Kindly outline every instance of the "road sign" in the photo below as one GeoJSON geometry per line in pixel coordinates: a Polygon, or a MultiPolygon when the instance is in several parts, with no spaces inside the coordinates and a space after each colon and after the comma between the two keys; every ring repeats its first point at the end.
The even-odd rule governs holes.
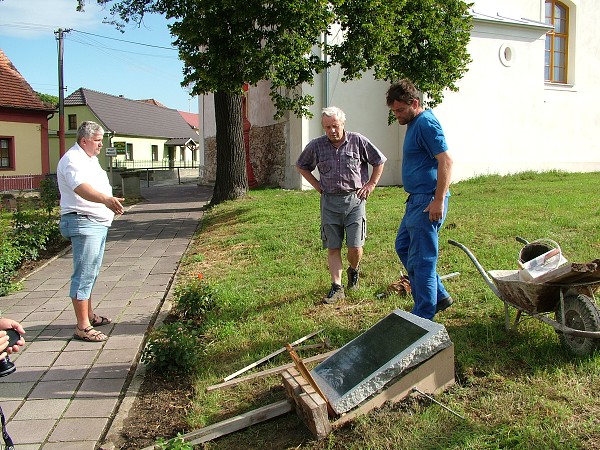
{"type": "Polygon", "coordinates": [[[118,155],[125,155],[126,153],[126,145],[127,145],[125,141],[119,141],[117,142],[113,142],[112,144],[114,148],[115,148],[118,155]]]}
{"type": "Polygon", "coordinates": [[[105,153],[107,157],[108,156],[112,157],[117,156],[117,152],[116,148],[112,147],[108,147],[105,149],[105,153]]]}

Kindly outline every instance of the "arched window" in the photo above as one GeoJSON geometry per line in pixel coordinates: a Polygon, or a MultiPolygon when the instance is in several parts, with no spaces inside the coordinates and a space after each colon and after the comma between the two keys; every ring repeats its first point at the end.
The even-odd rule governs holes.
{"type": "Polygon", "coordinates": [[[568,18],[569,8],[564,4],[555,0],[546,0],[545,5],[545,22],[554,26],[554,30],[548,32],[546,37],[545,52],[545,71],[544,73],[545,81],[557,83],[567,83],[568,40],[568,18]]]}

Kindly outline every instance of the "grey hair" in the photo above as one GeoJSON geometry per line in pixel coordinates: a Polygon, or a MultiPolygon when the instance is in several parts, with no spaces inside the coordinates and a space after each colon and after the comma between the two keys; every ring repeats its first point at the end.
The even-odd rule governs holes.
{"type": "Polygon", "coordinates": [[[80,125],[77,131],[77,142],[80,143],[83,138],[89,139],[98,134],[104,134],[104,129],[100,125],[95,122],[91,121],[83,121],[80,125]]]}
{"type": "Polygon", "coordinates": [[[330,106],[322,109],[322,116],[335,117],[341,121],[344,124],[346,120],[346,116],[344,112],[338,107],[334,106],[330,106]]]}

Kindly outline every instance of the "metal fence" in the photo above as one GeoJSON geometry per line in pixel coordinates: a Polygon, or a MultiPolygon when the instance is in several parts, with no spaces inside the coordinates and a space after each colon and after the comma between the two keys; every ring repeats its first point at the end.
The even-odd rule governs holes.
{"type": "Polygon", "coordinates": [[[116,168],[139,169],[163,169],[186,168],[198,168],[199,166],[198,161],[190,160],[192,161],[171,160],[165,159],[157,161],[147,160],[119,160],[115,158],[112,162],[112,167],[116,168]]]}
{"type": "Polygon", "coordinates": [[[22,175],[4,176],[0,176],[0,192],[9,191],[30,191],[39,189],[41,180],[45,179],[47,175],[22,175]]]}

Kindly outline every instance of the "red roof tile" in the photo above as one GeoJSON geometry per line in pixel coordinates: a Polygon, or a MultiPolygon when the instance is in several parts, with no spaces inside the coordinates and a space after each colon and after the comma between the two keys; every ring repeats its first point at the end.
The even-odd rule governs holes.
{"type": "Polygon", "coordinates": [[[178,111],[179,113],[190,126],[197,129],[199,128],[199,114],[193,113],[188,112],[178,111]]]}
{"type": "Polygon", "coordinates": [[[24,109],[43,110],[54,110],[54,108],[50,107],[42,102],[28,83],[22,76],[15,67],[2,50],[0,48],[0,107],[7,107],[24,109]]]}

